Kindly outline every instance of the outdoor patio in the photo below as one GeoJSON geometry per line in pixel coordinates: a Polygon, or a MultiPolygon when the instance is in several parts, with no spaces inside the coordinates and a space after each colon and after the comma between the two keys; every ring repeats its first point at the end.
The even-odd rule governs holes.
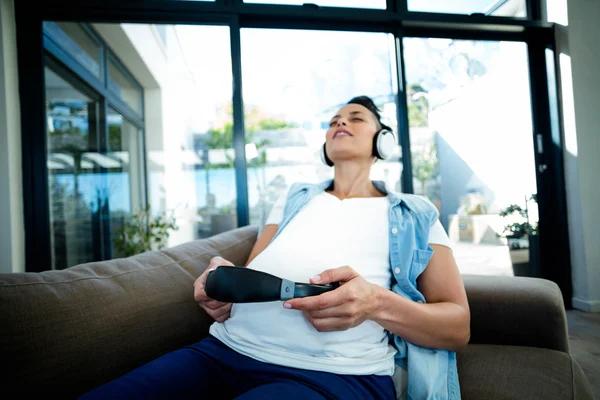
{"type": "Polygon", "coordinates": [[[509,276],[513,276],[512,266],[510,258],[508,246],[504,246],[480,244],[475,244],[463,242],[453,242],[453,251],[461,274],[490,275],[509,276]]]}

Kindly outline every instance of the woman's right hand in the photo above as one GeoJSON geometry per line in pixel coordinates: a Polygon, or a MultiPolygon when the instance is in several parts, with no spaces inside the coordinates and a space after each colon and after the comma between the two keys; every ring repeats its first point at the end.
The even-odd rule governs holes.
{"type": "Polygon", "coordinates": [[[198,277],[194,283],[194,298],[205,311],[217,322],[221,323],[229,318],[232,305],[232,303],[225,303],[209,298],[206,294],[204,287],[208,273],[222,265],[234,266],[234,264],[229,261],[222,258],[222,257],[217,256],[212,258],[209,265],[205,271],[198,277]]]}

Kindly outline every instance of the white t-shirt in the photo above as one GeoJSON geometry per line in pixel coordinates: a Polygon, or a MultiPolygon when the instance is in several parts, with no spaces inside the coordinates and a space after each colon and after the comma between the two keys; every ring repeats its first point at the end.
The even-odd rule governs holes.
{"type": "MultiPolygon", "coordinates": [[[[448,236],[441,223],[438,219],[431,228],[429,235],[429,244],[437,244],[452,248],[451,241],[448,236]]],[[[284,214],[284,209],[287,197],[287,191],[285,194],[279,197],[277,201],[273,206],[265,225],[272,224],[279,225],[283,218],[284,214]]]]}
{"type": "MultiPolygon", "coordinates": [[[[309,278],[327,269],[349,265],[369,282],[391,290],[392,275],[389,260],[389,201],[388,197],[340,199],[324,191],[306,204],[272,243],[253,259],[248,268],[266,272],[292,281],[309,283],[309,278]]],[[[329,332],[318,332],[305,318],[301,311],[285,309],[281,301],[274,302],[233,304],[229,319],[222,323],[212,323],[210,333],[238,352],[261,361],[296,368],[325,371],[340,374],[367,375],[393,375],[395,350],[389,343],[386,330],[374,321],[368,320],[358,326],[345,331],[329,332]]],[[[268,222],[278,224],[283,216],[284,197],[272,210],[268,222]]],[[[449,241],[442,227],[441,233],[430,236],[430,241],[448,245],[449,241]]]]}

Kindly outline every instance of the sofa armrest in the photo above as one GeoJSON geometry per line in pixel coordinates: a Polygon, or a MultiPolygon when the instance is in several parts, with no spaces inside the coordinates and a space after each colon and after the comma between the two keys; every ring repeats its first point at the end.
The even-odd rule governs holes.
{"type": "Polygon", "coordinates": [[[197,341],[206,336],[214,320],[195,302],[193,282],[206,269],[212,257],[219,255],[239,266],[246,262],[257,237],[257,227],[247,226],[206,238],[185,243],[158,251],[152,251],[126,258],[77,265],[67,269],[32,273],[0,274],[0,363],[5,371],[0,382],[7,393],[18,393],[26,399],[43,390],[46,396],[58,395],[62,398],[74,398],[161,355],[197,341]]]}
{"type": "Polygon", "coordinates": [[[555,283],[544,279],[520,277],[486,276],[464,275],[463,280],[465,285],[471,313],[471,338],[470,343],[515,345],[536,347],[552,349],[568,353],[569,351],[566,315],[561,291],[555,283]]]}

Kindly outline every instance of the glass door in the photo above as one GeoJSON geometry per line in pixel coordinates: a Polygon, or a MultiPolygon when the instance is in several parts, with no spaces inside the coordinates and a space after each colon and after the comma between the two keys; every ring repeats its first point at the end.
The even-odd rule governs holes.
{"type": "MultiPolygon", "coordinates": [[[[397,74],[395,68],[394,35],[383,33],[299,30],[241,29],[242,66],[244,90],[245,126],[247,146],[246,151],[250,216],[250,224],[263,227],[275,201],[296,181],[319,182],[333,177],[333,170],[321,162],[319,152],[331,119],[339,108],[353,97],[364,95],[371,97],[381,111],[382,119],[397,132],[397,74]]],[[[400,145],[390,159],[374,163],[370,178],[385,181],[391,188],[399,190],[402,170],[400,145]]]]}
{"type": "Polygon", "coordinates": [[[85,262],[128,256],[163,246],[171,246],[220,233],[237,227],[237,197],[233,164],[232,75],[229,26],[57,22],[45,21],[44,26],[46,71],[45,75],[47,159],[53,269],[67,268],[85,262]],[[166,235],[155,229],[157,235],[147,236],[149,221],[173,225],[166,235]],[[122,242],[126,234],[129,245],[122,242]]]}
{"type": "Polygon", "coordinates": [[[494,275],[537,275],[539,257],[537,223],[536,180],[527,45],[519,42],[483,41],[423,38],[405,38],[403,42],[406,86],[410,132],[414,193],[426,196],[439,208],[441,221],[453,243],[453,249],[462,273],[494,275]]]}
{"type": "Polygon", "coordinates": [[[76,83],[71,75],[49,67],[48,62],[45,70],[48,167],[48,175],[52,261],[53,269],[62,269],[72,265],[92,261],[100,256],[100,249],[97,245],[99,237],[93,226],[93,215],[99,211],[93,205],[94,180],[95,176],[94,165],[86,156],[90,154],[97,154],[98,108],[98,98],[81,86],[75,87],[76,83]]]}

